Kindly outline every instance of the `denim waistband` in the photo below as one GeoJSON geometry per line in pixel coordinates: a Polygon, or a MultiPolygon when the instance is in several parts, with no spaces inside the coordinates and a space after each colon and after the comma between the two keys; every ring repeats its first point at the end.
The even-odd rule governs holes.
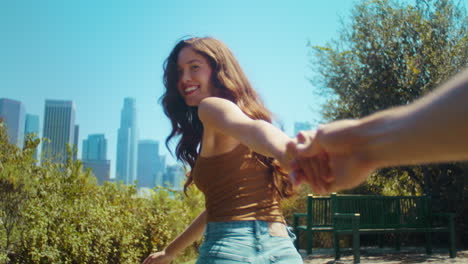
{"type": "Polygon", "coordinates": [[[204,263],[263,263],[294,264],[303,263],[300,256],[294,247],[293,242],[294,236],[292,232],[286,228],[290,237],[276,237],[270,233],[269,227],[273,223],[260,220],[254,220],[252,221],[209,222],[208,221],[205,232],[205,239],[200,249],[197,264],[204,263]]]}
{"type": "Polygon", "coordinates": [[[269,222],[264,221],[260,220],[254,220],[252,221],[240,221],[218,222],[208,222],[206,227],[205,234],[207,236],[224,236],[247,235],[253,235],[257,237],[269,234],[269,222]]]}

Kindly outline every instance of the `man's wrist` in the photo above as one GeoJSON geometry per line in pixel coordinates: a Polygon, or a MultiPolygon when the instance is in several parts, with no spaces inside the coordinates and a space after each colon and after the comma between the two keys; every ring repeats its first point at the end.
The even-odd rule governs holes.
{"type": "Polygon", "coordinates": [[[405,121],[404,108],[400,107],[384,111],[359,120],[359,124],[356,128],[357,132],[362,141],[362,147],[363,154],[369,162],[369,166],[375,169],[391,166],[393,163],[395,144],[398,144],[399,133],[405,121]]]}

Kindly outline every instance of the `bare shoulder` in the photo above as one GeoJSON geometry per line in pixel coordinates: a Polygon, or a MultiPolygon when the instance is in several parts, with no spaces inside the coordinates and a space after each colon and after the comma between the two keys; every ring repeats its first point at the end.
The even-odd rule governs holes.
{"type": "Polygon", "coordinates": [[[218,97],[209,97],[202,99],[198,106],[200,112],[200,109],[205,110],[207,109],[212,110],[220,109],[228,107],[234,107],[238,108],[237,105],[230,101],[226,99],[218,97]]]}
{"type": "Polygon", "coordinates": [[[211,117],[219,115],[223,115],[232,113],[240,111],[239,107],[235,104],[227,99],[216,97],[209,97],[202,99],[198,106],[198,114],[201,120],[211,117]]]}
{"type": "Polygon", "coordinates": [[[234,103],[226,99],[215,97],[208,97],[203,99],[200,103],[198,107],[198,115],[201,121],[206,128],[210,127],[214,129],[224,133],[231,128],[234,129],[240,125],[244,125],[252,121],[248,116],[244,114],[240,108],[234,103]]]}

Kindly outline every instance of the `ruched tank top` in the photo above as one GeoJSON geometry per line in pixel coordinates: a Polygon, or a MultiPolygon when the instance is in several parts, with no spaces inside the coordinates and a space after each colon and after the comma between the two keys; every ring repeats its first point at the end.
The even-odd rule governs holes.
{"type": "Polygon", "coordinates": [[[272,180],[272,172],[270,168],[256,160],[253,156],[249,148],[241,144],[229,152],[209,157],[205,157],[199,156],[191,173],[195,184],[205,194],[205,203],[208,222],[238,221],[261,220],[271,222],[285,222],[281,212],[279,197],[276,193],[272,180]]]}

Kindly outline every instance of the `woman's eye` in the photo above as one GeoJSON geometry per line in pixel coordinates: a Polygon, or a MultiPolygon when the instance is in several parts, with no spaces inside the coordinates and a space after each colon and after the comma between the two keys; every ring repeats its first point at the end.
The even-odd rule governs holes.
{"type": "Polygon", "coordinates": [[[192,65],[191,68],[193,70],[198,70],[196,69],[201,68],[197,65],[192,65]]]}

